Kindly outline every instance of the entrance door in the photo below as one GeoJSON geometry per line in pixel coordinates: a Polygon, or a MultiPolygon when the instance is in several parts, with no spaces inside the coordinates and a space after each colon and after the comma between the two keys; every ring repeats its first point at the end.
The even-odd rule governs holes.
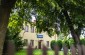
{"type": "Polygon", "coordinates": [[[41,42],[42,44],[42,40],[39,40],[38,43],[38,48],[41,49],[41,44],[42,46],[41,42]]]}

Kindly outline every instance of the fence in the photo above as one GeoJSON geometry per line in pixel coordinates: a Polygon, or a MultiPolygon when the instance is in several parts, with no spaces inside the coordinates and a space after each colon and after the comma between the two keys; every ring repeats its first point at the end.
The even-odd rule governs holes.
{"type": "MultiPolygon", "coordinates": [[[[70,55],[85,55],[85,46],[83,45],[75,45],[77,46],[72,45],[69,50],[67,47],[67,45],[66,47],[64,44],[62,52],[63,50],[64,54],[64,55],[68,55],[68,52],[70,52],[70,55]]],[[[27,48],[28,52],[27,50],[27,55],[33,55],[33,52],[34,48],[32,48],[29,44],[28,50],[27,48]]],[[[59,55],[59,50],[60,52],[59,46],[54,46],[54,52],[55,54],[53,55],[59,55]]],[[[45,46],[43,46],[42,51],[42,55],[47,55],[48,48],[45,46]]]]}
{"type": "MultiPolygon", "coordinates": [[[[68,52],[70,52],[70,55],[85,55],[85,45],[72,45],[69,50],[65,44],[63,47],[63,50],[62,50],[64,53],[64,55],[68,55],[68,52]]],[[[11,41],[9,41],[8,44],[8,49],[7,47],[8,51],[7,49],[7,54],[2,54],[5,55],[15,55],[15,47],[13,42],[11,41]]],[[[31,44],[30,46],[29,44],[27,51],[27,55],[33,55],[33,51],[37,48],[32,48],[31,44]]],[[[60,52],[59,46],[54,46],[54,50],[53,50],[55,54],[53,55],[59,55],[59,50],[60,52]]],[[[47,55],[48,48],[45,46],[43,46],[42,49],[42,55],[47,55]]]]}

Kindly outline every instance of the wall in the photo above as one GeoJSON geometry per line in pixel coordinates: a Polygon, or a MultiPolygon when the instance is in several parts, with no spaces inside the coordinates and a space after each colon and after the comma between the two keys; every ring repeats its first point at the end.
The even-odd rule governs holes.
{"type": "MultiPolygon", "coordinates": [[[[36,33],[36,29],[34,27],[34,31],[35,30],[33,34],[31,31],[31,26],[28,24],[29,27],[28,32],[25,32],[25,30],[22,30],[20,34],[23,38],[22,37],[23,40],[26,39],[28,40],[27,43],[30,44],[31,40],[34,40],[34,46],[32,47],[36,47],[37,45],[37,49],[39,47],[38,42],[39,40],[43,40],[41,44],[42,45],[46,45],[49,49],[50,47],[50,43],[52,40],[56,40],[57,39],[57,35],[55,35],[51,37],[48,36],[46,32],[38,33],[36,33]],[[37,34],[42,34],[43,36],[43,38],[37,38],[37,34]],[[49,46],[47,46],[47,41],[49,41],[49,46]]],[[[27,48],[27,46],[23,47],[26,48],[27,48]]],[[[24,27],[25,27],[25,26],[24,25],[24,27]]]]}

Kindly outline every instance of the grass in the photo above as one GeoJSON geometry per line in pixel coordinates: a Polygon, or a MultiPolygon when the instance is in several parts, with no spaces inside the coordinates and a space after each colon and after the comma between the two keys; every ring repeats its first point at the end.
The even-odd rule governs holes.
{"type": "Polygon", "coordinates": [[[33,54],[36,55],[42,55],[42,51],[39,49],[35,49],[37,50],[34,50],[33,54]]]}
{"type": "MultiPolygon", "coordinates": [[[[35,50],[33,54],[36,55],[42,55],[42,51],[38,49],[36,50],[35,50]]],[[[47,50],[47,55],[54,55],[54,51],[50,50],[48,52],[47,50]]]]}
{"type": "MultiPolygon", "coordinates": [[[[18,55],[28,55],[26,53],[28,52],[26,50],[22,50],[20,51],[19,51],[15,54],[18,55]]],[[[35,50],[34,49],[33,55],[42,55],[42,51],[39,49],[35,50]]],[[[48,50],[47,53],[47,55],[54,55],[54,51],[50,50],[48,50]]],[[[59,51],[59,55],[64,55],[63,51],[59,51]]],[[[69,53],[68,55],[70,55],[69,53]]]]}
{"type": "Polygon", "coordinates": [[[26,52],[26,50],[21,50],[17,52],[16,51],[16,55],[27,55],[26,52]]]}

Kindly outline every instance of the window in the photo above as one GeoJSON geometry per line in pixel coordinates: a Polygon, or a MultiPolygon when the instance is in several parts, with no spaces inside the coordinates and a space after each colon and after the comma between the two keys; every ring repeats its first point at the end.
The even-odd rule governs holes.
{"type": "Polygon", "coordinates": [[[27,46],[28,44],[28,40],[26,39],[24,39],[24,45],[27,46]]]}
{"type": "Polygon", "coordinates": [[[47,41],[47,47],[49,47],[49,41],[47,41]]]}
{"type": "Polygon", "coordinates": [[[31,33],[34,33],[34,28],[35,27],[31,26],[31,33]]]}
{"type": "Polygon", "coordinates": [[[29,26],[26,25],[25,28],[25,32],[28,32],[29,26]]]}
{"type": "Polygon", "coordinates": [[[34,46],[34,40],[30,40],[30,45],[33,46],[34,46]]]}

